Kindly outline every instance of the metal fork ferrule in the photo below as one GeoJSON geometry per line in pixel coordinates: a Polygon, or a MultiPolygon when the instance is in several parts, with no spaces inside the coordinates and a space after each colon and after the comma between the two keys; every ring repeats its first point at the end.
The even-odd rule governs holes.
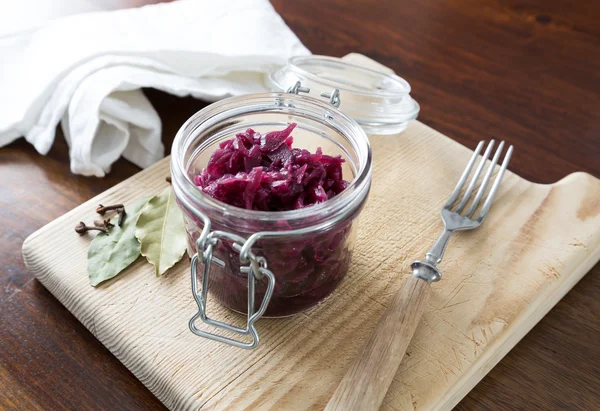
{"type": "Polygon", "coordinates": [[[416,261],[411,264],[412,272],[412,276],[423,280],[430,284],[433,282],[439,281],[441,278],[441,274],[439,270],[432,264],[426,261],[416,261]]]}

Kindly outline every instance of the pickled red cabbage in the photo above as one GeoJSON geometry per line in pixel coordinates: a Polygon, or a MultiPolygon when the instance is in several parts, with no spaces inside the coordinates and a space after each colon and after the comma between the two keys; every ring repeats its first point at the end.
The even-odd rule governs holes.
{"type": "Polygon", "coordinates": [[[298,209],[324,202],[343,191],[350,184],[342,178],[342,164],[344,160],[339,156],[324,155],[320,146],[314,154],[305,149],[293,148],[293,138],[291,134],[296,125],[292,123],[283,130],[261,134],[251,129],[237,134],[234,138],[221,142],[218,149],[212,154],[207,166],[195,178],[194,183],[211,197],[234,206],[252,210],[269,211],[282,211],[298,209]]]}
{"type": "MultiPolygon", "coordinates": [[[[194,179],[195,184],[211,197],[231,205],[247,209],[266,211],[281,211],[298,209],[324,202],[343,191],[350,184],[342,178],[342,157],[325,155],[319,147],[315,153],[293,147],[292,132],[297,124],[293,123],[283,130],[262,134],[250,129],[238,134],[234,138],[221,142],[218,149],[213,152],[207,165],[194,179]]],[[[354,239],[353,221],[362,208],[362,204],[329,229],[291,238],[285,237],[260,240],[253,248],[253,252],[266,258],[269,267],[276,279],[274,291],[265,315],[277,317],[291,315],[313,307],[333,292],[348,271],[354,239]]],[[[212,265],[209,280],[209,292],[224,305],[243,314],[247,311],[247,274],[243,272],[238,253],[229,239],[217,242],[212,255],[224,262],[224,266],[212,265]]],[[[186,219],[195,223],[187,225],[191,250],[195,247],[195,242],[200,234],[202,222],[186,210],[186,219]]],[[[255,293],[256,297],[255,310],[261,303],[266,291],[265,279],[256,283],[255,293]]],[[[231,228],[223,227],[218,220],[213,220],[213,230],[231,231],[231,228]]],[[[260,231],[265,229],[262,222],[257,220],[251,230],[260,231]]],[[[281,219],[280,224],[284,230],[288,223],[281,219]]],[[[240,232],[239,235],[247,236],[247,232],[240,232]]]]}

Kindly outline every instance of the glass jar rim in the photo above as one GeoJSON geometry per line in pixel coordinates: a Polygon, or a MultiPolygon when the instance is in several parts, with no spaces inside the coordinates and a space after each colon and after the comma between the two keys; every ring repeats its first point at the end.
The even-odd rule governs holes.
{"type": "MultiPolygon", "coordinates": [[[[323,101],[311,97],[279,92],[274,92],[230,97],[216,102],[204,108],[193,115],[181,126],[174,139],[171,155],[172,186],[177,196],[185,195],[209,210],[235,218],[252,219],[268,222],[284,220],[289,222],[304,219],[309,215],[323,214],[323,218],[350,211],[362,203],[370,188],[372,169],[372,156],[370,144],[365,132],[357,122],[336,108],[323,101]],[[358,158],[358,164],[355,176],[346,189],[338,195],[327,201],[301,209],[284,211],[264,211],[250,210],[226,204],[207,195],[197,186],[187,172],[189,164],[184,164],[186,150],[201,131],[209,128],[234,116],[251,112],[265,112],[271,110],[289,111],[293,116],[293,110],[300,110],[306,115],[339,132],[350,142],[358,158]]],[[[315,225],[321,222],[315,220],[315,225]]]]}

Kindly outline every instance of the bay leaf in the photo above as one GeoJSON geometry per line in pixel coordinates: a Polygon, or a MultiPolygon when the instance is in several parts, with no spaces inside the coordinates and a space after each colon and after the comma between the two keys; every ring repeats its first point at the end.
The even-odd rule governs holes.
{"type": "Polygon", "coordinates": [[[124,206],[127,214],[122,226],[117,225],[118,215],[112,218],[111,221],[115,226],[110,229],[107,235],[100,233],[92,240],[88,250],[88,274],[92,286],[96,286],[102,282],[112,278],[117,275],[135,261],[140,255],[140,244],[135,235],[136,221],[141,210],[148,200],[148,196],[134,201],[132,204],[124,206]]]}
{"type": "Polygon", "coordinates": [[[150,199],[144,206],[137,220],[135,234],[141,245],[141,253],[155,268],[155,273],[158,277],[163,274],[176,263],[180,261],[187,248],[187,239],[183,216],[175,200],[175,196],[170,186],[160,194],[150,199]]]}

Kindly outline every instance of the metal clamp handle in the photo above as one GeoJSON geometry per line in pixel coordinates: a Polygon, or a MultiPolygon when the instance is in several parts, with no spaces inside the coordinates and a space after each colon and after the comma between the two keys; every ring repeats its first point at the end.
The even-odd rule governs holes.
{"type": "MultiPolygon", "coordinates": [[[[206,305],[211,264],[216,262],[213,258],[213,249],[220,238],[238,237],[234,235],[218,231],[214,231],[208,235],[205,248],[202,253],[202,261],[204,265],[202,276],[202,289],[198,293],[197,272],[197,266],[199,258],[199,252],[193,256],[191,263],[192,292],[198,306],[198,312],[189,320],[189,327],[192,333],[206,338],[225,343],[241,348],[250,349],[257,347],[260,340],[254,324],[265,312],[272,295],[275,283],[275,278],[272,272],[267,269],[265,258],[255,256],[250,253],[250,266],[242,267],[242,271],[248,274],[248,310],[246,327],[242,328],[209,318],[206,313],[206,305]],[[196,327],[195,322],[199,317],[206,324],[232,332],[244,335],[249,335],[253,338],[251,342],[244,342],[201,330],[196,327]],[[255,305],[255,282],[264,276],[268,277],[267,289],[260,307],[257,311],[254,311],[255,305]]],[[[242,246],[234,242],[234,248],[241,252],[242,246]]]]}

